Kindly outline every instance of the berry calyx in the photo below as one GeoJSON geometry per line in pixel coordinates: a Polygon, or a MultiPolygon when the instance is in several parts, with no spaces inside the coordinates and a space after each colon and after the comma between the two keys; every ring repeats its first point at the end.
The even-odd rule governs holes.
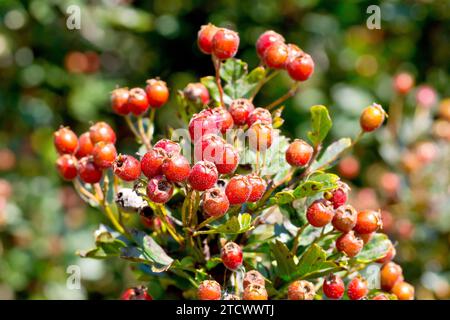
{"type": "Polygon", "coordinates": [[[225,193],[231,205],[242,204],[246,202],[249,198],[251,194],[251,185],[246,176],[238,175],[231,178],[228,183],[225,189],[225,193]]]}
{"type": "Polygon", "coordinates": [[[221,259],[223,263],[229,270],[234,271],[241,267],[243,260],[243,253],[241,247],[234,242],[229,241],[231,242],[228,242],[222,247],[221,252],[221,259]]]}
{"type": "Polygon", "coordinates": [[[134,115],[138,116],[144,113],[148,110],[149,106],[149,103],[147,95],[145,90],[141,88],[132,88],[129,92],[129,97],[128,102],[130,110],[134,115]]]}
{"type": "Polygon", "coordinates": [[[335,212],[332,222],[333,227],[337,230],[345,233],[351,231],[354,227],[356,225],[357,217],[357,211],[350,205],[346,205],[338,208],[335,212]]]}
{"type": "Polygon", "coordinates": [[[331,203],[323,199],[318,199],[320,200],[316,200],[308,207],[306,215],[308,221],[312,226],[317,227],[322,227],[331,222],[334,216],[334,212],[331,203]]]}
{"type": "Polygon", "coordinates": [[[325,278],[322,287],[324,295],[330,299],[341,299],[343,295],[345,290],[345,286],[343,280],[338,276],[334,274],[331,274],[325,278]]]}
{"type": "Polygon", "coordinates": [[[221,296],[221,287],[219,283],[213,280],[206,280],[201,282],[197,290],[197,295],[200,301],[201,300],[220,300],[221,296]]]}
{"type": "Polygon", "coordinates": [[[159,203],[165,203],[170,200],[173,193],[173,184],[168,181],[165,177],[160,175],[149,179],[146,190],[147,195],[152,202],[159,203]]]}
{"type": "Polygon", "coordinates": [[[205,191],[202,196],[203,205],[203,209],[206,215],[210,217],[219,217],[224,215],[228,211],[229,207],[229,201],[222,189],[218,188],[213,188],[205,191]]]}
{"type": "Polygon", "coordinates": [[[313,300],[316,293],[315,289],[314,284],[308,281],[304,280],[298,280],[291,283],[288,288],[288,299],[291,300],[313,300]]]}
{"type": "Polygon", "coordinates": [[[253,112],[255,108],[252,102],[248,99],[240,98],[242,99],[239,99],[233,100],[229,108],[229,112],[231,115],[236,125],[242,125],[246,124],[247,120],[252,112],[253,112]]]}
{"type": "Polygon", "coordinates": [[[259,285],[263,287],[265,286],[265,280],[261,273],[256,270],[251,270],[247,272],[246,272],[243,279],[243,285],[244,289],[251,284],[255,284],[259,285]]]}
{"type": "Polygon", "coordinates": [[[115,144],[116,140],[116,135],[114,131],[107,123],[103,122],[98,122],[96,123],[90,127],[89,132],[91,141],[94,145],[97,143],[102,141],[107,143],[111,143],[115,144]]]}
{"type": "Polygon", "coordinates": [[[414,300],[414,296],[415,292],[414,287],[408,283],[403,281],[398,281],[393,287],[391,291],[399,300],[414,300]]]}
{"type": "Polygon", "coordinates": [[[283,36],[276,32],[272,30],[269,30],[264,32],[264,33],[260,35],[256,42],[256,50],[258,55],[261,59],[263,58],[266,51],[271,45],[277,42],[284,42],[285,40],[283,36]]]}
{"type": "Polygon", "coordinates": [[[157,175],[162,175],[162,165],[168,154],[161,148],[153,148],[146,153],[142,158],[140,162],[141,162],[141,168],[142,172],[146,177],[151,178],[157,175]]]}
{"type": "Polygon", "coordinates": [[[212,52],[214,56],[221,60],[229,59],[234,56],[237,52],[239,45],[240,40],[238,34],[234,31],[224,28],[220,28],[214,35],[212,41],[212,52]]]}
{"type": "Polygon", "coordinates": [[[355,235],[354,231],[350,231],[346,233],[341,235],[340,237],[336,239],[336,246],[337,250],[344,253],[349,257],[355,257],[362,249],[364,245],[364,241],[360,238],[355,235]]]}
{"type": "Polygon", "coordinates": [[[213,38],[216,33],[216,32],[220,29],[213,25],[214,24],[208,23],[210,24],[201,26],[200,31],[199,29],[197,41],[199,48],[203,53],[207,54],[211,54],[212,52],[213,42],[213,38]]]}
{"type": "Polygon", "coordinates": [[[265,152],[272,144],[272,133],[273,129],[271,125],[260,123],[262,122],[256,122],[248,129],[247,133],[249,141],[249,148],[252,150],[265,152]]]}
{"type": "Polygon", "coordinates": [[[272,116],[270,112],[267,109],[263,108],[255,108],[250,114],[247,119],[247,124],[249,127],[258,121],[264,124],[272,125],[272,116]]]}
{"type": "Polygon", "coordinates": [[[114,112],[120,115],[125,115],[129,114],[130,110],[129,103],[128,105],[129,94],[129,90],[126,88],[118,88],[114,90],[113,90],[111,94],[111,102],[112,108],[114,112]]]}
{"type": "Polygon", "coordinates": [[[236,169],[239,163],[239,155],[232,145],[228,144],[224,144],[221,151],[222,151],[220,155],[219,156],[219,161],[216,161],[215,164],[217,168],[219,174],[229,174],[233,173],[236,169]]]}
{"type": "Polygon", "coordinates": [[[161,107],[168,101],[169,97],[169,90],[167,86],[166,82],[158,79],[151,79],[147,80],[147,84],[145,90],[150,107],[155,109],[161,107]]]}
{"type": "Polygon", "coordinates": [[[56,161],[56,166],[59,173],[62,178],[69,181],[75,179],[78,173],[77,164],[77,160],[74,156],[67,154],[62,154],[56,161]]]}
{"type": "Polygon", "coordinates": [[[96,183],[100,182],[100,181],[102,177],[102,170],[96,167],[91,159],[87,157],[84,157],[79,160],[78,165],[78,175],[81,180],[85,183],[95,184],[96,183]]]}
{"type": "Polygon", "coordinates": [[[141,172],[141,166],[139,160],[129,155],[118,155],[113,164],[113,168],[114,174],[124,181],[133,181],[137,180],[140,176],[141,172]]]}
{"type": "Polygon", "coordinates": [[[152,296],[147,292],[147,288],[143,286],[139,286],[139,287],[130,288],[126,290],[125,291],[121,296],[121,300],[145,300],[149,301],[153,300],[152,296]]]}
{"type": "Polygon", "coordinates": [[[190,173],[190,165],[188,160],[183,156],[179,154],[174,154],[164,159],[161,168],[162,172],[170,182],[181,182],[187,179],[190,173]]]}
{"type": "Polygon", "coordinates": [[[209,103],[210,99],[209,91],[207,89],[202,83],[198,82],[199,83],[190,83],[184,88],[183,93],[184,97],[191,102],[203,105],[207,105],[209,103]]]}
{"type": "Polygon", "coordinates": [[[251,193],[247,201],[250,202],[255,202],[259,201],[262,197],[267,187],[267,183],[264,179],[259,176],[255,174],[253,174],[247,176],[247,180],[250,182],[251,186],[251,193]]]}
{"type": "Polygon", "coordinates": [[[370,106],[366,107],[362,112],[360,118],[360,123],[361,129],[365,132],[371,132],[377,129],[381,126],[385,119],[386,113],[381,105],[375,103],[370,106]]]}
{"type": "Polygon", "coordinates": [[[364,210],[359,212],[357,218],[357,222],[354,228],[354,230],[360,234],[367,234],[375,232],[382,227],[382,222],[381,215],[379,211],[369,210],[364,210]]]}
{"type": "Polygon", "coordinates": [[[54,133],[54,144],[56,149],[59,154],[72,154],[76,152],[78,145],[78,139],[75,133],[67,127],[61,127],[60,129],[55,132],[54,133]]]}
{"type": "Polygon", "coordinates": [[[245,287],[243,294],[243,300],[266,300],[268,299],[268,295],[266,290],[265,287],[255,283],[252,283],[245,287]]]}
{"type": "Polygon", "coordinates": [[[108,168],[112,166],[117,156],[116,148],[115,148],[114,144],[110,143],[102,142],[100,142],[95,145],[93,150],[92,153],[94,164],[99,168],[104,169],[108,168]]]}
{"type": "Polygon", "coordinates": [[[158,141],[153,145],[153,148],[160,148],[164,150],[168,156],[181,153],[181,146],[177,143],[168,139],[162,139],[158,141]]]}
{"type": "Polygon", "coordinates": [[[389,262],[384,265],[383,266],[380,271],[380,280],[381,288],[386,291],[390,291],[394,286],[397,282],[399,282],[403,281],[403,275],[402,268],[397,264],[393,262],[389,262]]]}
{"type": "Polygon", "coordinates": [[[289,146],[285,154],[286,160],[291,166],[295,166],[300,167],[307,165],[311,159],[314,151],[312,147],[308,143],[303,140],[299,139],[295,139],[289,146]]]}
{"type": "Polygon", "coordinates": [[[266,49],[263,60],[266,65],[270,68],[277,69],[283,69],[285,66],[288,59],[289,51],[287,45],[283,42],[274,42],[270,47],[266,49]]]}
{"type": "Polygon", "coordinates": [[[216,167],[213,162],[207,161],[199,161],[193,166],[188,178],[189,183],[193,189],[199,191],[203,191],[212,188],[217,181],[218,177],[218,172],[216,167]]]}
{"type": "Polygon", "coordinates": [[[90,136],[89,132],[84,132],[86,133],[81,134],[78,140],[78,147],[75,156],[79,159],[83,157],[91,155],[93,150],[94,146],[90,138],[90,136]]]}
{"type": "Polygon", "coordinates": [[[352,279],[348,285],[347,290],[347,294],[350,300],[360,300],[366,297],[369,291],[367,281],[363,278],[361,276],[357,276],[352,279]]]}
{"type": "Polygon", "coordinates": [[[314,66],[315,68],[314,62],[312,58],[309,54],[304,53],[294,58],[287,63],[286,68],[290,77],[296,81],[305,81],[310,78],[314,71],[314,66]]]}

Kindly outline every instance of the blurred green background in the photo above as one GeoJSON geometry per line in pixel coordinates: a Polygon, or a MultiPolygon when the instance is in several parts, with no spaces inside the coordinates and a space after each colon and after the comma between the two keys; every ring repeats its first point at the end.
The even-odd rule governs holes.
{"type": "MultiPolygon", "coordinates": [[[[113,125],[119,134],[118,148],[122,152],[134,152],[137,146],[122,120],[110,112],[109,93],[117,86],[143,86],[146,79],[158,76],[167,81],[172,93],[172,101],[157,113],[157,131],[161,136],[168,124],[174,127],[180,125],[173,116],[176,102],[175,93],[187,84],[213,72],[210,57],[200,53],[196,45],[196,35],[200,25],[210,22],[239,31],[241,42],[238,57],[246,60],[252,68],[259,63],[253,46],[257,38],[265,29],[274,29],[312,55],[316,63],[315,75],[301,87],[300,93],[286,104],[284,131],[290,136],[304,137],[309,124],[308,107],[315,104],[327,105],[334,121],[333,138],[356,135],[359,129],[358,120],[361,109],[375,101],[387,108],[396,97],[392,87],[392,76],[401,71],[410,72],[419,84],[425,83],[436,89],[438,100],[450,96],[449,76],[450,64],[450,1],[378,1],[381,11],[381,30],[368,30],[366,22],[370,15],[366,11],[373,1],[265,0],[218,0],[214,1],[184,0],[135,1],[129,0],[35,0],[31,1],[1,0],[0,5],[0,299],[115,299],[125,287],[137,283],[124,261],[83,260],[74,255],[77,249],[91,248],[93,240],[92,232],[103,219],[100,213],[83,204],[71,187],[58,177],[54,168],[53,131],[63,123],[79,133],[88,129],[90,121],[102,119],[113,125]],[[67,290],[67,267],[73,264],[81,266],[82,286],[80,290],[67,290]],[[66,25],[67,7],[77,4],[81,11],[81,30],[69,30],[66,25]]],[[[418,299],[450,298],[450,257],[449,253],[450,229],[448,123],[413,139],[404,139],[400,146],[387,143],[382,132],[363,139],[341,170],[354,170],[348,176],[355,205],[382,207],[393,221],[388,230],[398,243],[397,261],[403,266],[406,280],[415,284],[418,299]],[[431,164],[414,171],[404,169],[403,161],[392,160],[392,154],[403,156],[420,141],[430,141],[440,153],[431,164]],[[393,172],[385,181],[377,178],[393,172]],[[423,201],[417,204],[418,193],[423,201]]],[[[285,92],[291,83],[286,74],[276,77],[257,97],[256,104],[264,105],[285,92]]],[[[415,90],[406,96],[406,113],[415,114],[415,90]]],[[[432,120],[436,118],[439,102],[435,102],[429,115],[432,120]]]]}

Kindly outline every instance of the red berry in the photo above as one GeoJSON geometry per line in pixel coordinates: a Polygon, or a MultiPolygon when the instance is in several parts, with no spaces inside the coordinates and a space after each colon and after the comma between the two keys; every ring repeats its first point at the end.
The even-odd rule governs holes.
{"type": "Polygon", "coordinates": [[[243,300],[268,300],[268,295],[266,290],[265,287],[255,283],[252,283],[245,287],[243,294],[243,300]]]}
{"type": "Polygon", "coordinates": [[[163,106],[167,102],[169,98],[169,91],[166,83],[158,79],[151,79],[147,81],[147,85],[145,89],[147,96],[148,102],[151,108],[159,108],[163,106]]]}
{"type": "Polygon", "coordinates": [[[314,284],[308,281],[304,280],[298,280],[291,283],[288,288],[288,299],[291,300],[313,300],[315,295],[315,289],[314,284]]]}
{"type": "Polygon", "coordinates": [[[202,83],[190,83],[184,88],[183,93],[185,98],[190,101],[199,104],[206,105],[209,103],[210,99],[209,91],[207,89],[202,83]]]}
{"type": "Polygon", "coordinates": [[[331,274],[325,278],[323,283],[323,287],[322,287],[324,295],[330,299],[341,299],[343,295],[345,290],[345,286],[343,281],[339,276],[332,274],[331,274]]]}
{"type": "Polygon", "coordinates": [[[253,104],[250,100],[242,98],[240,99],[233,100],[229,108],[229,111],[236,125],[242,125],[246,124],[247,120],[252,112],[253,112],[255,108],[253,104]]]}
{"type": "Polygon", "coordinates": [[[221,155],[222,155],[225,142],[224,139],[215,134],[206,134],[199,140],[194,144],[194,150],[195,160],[199,161],[206,160],[211,162],[216,163],[221,161],[221,155]]]}
{"type": "Polygon", "coordinates": [[[414,297],[415,291],[413,286],[403,281],[399,281],[393,286],[392,291],[393,294],[396,295],[399,300],[414,300],[414,297]]]}
{"type": "Polygon", "coordinates": [[[78,173],[79,177],[83,182],[93,184],[100,182],[100,181],[102,177],[102,170],[98,168],[94,165],[93,161],[87,157],[84,157],[79,160],[78,173]]]}
{"type": "Polygon", "coordinates": [[[394,81],[393,85],[395,90],[400,94],[406,94],[411,90],[414,85],[414,79],[412,75],[406,72],[403,72],[398,74],[394,77],[394,81]]]}
{"type": "Polygon", "coordinates": [[[106,123],[104,122],[98,122],[96,123],[90,127],[89,131],[90,137],[91,140],[94,145],[97,143],[102,141],[107,143],[109,142],[114,144],[116,141],[116,135],[112,128],[106,123]]]}
{"type": "Polygon", "coordinates": [[[309,54],[303,53],[302,54],[291,60],[287,63],[286,68],[290,77],[296,81],[304,81],[308,79],[312,75],[314,71],[314,62],[312,58],[309,54]]]}
{"type": "Polygon", "coordinates": [[[230,241],[223,246],[221,250],[221,258],[223,263],[229,270],[234,271],[235,271],[242,266],[243,258],[243,253],[241,247],[234,242],[230,241]]]}
{"type": "Polygon", "coordinates": [[[271,45],[277,42],[284,42],[285,39],[279,34],[274,31],[270,30],[264,32],[264,33],[260,35],[256,43],[256,49],[257,53],[260,58],[263,58],[266,51],[271,45]]]}
{"type": "Polygon", "coordinates": [[[224,192],[219,188],[213,188],[205,191],[202,196],[203,205],[203,209],[206,214],[210,217],[219,217],[224,215],[228,211],[229,207],[229,201],[224,192]]]}
{"type": "Polygon", "coordinates": [[[392,242],[389,242],[389,248],[385,256],[381,258],[376,261],[377,263],[381,263],[384,264],[390,261],[394,258],[396,254],[396,250],[392,242]]]}
{"type": "Polygon", "coordinates": [[[374,231],[373,233],[365,234],[361,234],[357,233],[356,235],[363,240],[363,243],[366,244],[372,239],[375,233],[374,231]]]}
{"type": "Polygon", "coordinates": [[[389,262],[384,265],[383,266],[380,271],[380,280],[381,288],[386,291],[390,291],[394,286],[397,282],[399,282],[403,281],[403,272],[401,267],[397,264],[393,262],[389,262]]]}
{"type": "Polygon", "coordinates": [[[159,203],[165,203],[170,200],[173,193],[173,184],[168,181],[165,177],[160,175],[149,179],[147,186],[147,195],[152,202],[159,203]]]}
{"type": "Polygon", "coordinates": [[[151,178],[157,175],[162,175],[162,165],[164,161],[168,154],[161,148],[153,148],[144,155],[141,160],[141,168],[142,172],[146,177],[151,178]]]}
{"type": "Polygon", "coordinates": [[[278,69],[283,69],[285,66],[288,59],[289,52],[288,49],[287,45],[283,42],[274,42],[265,52],[264,57],[263,59],[265,63],[269,68],[278,69]]]}
{"type": "Polygon", "coordinates": [[[249,149],[256,151],[266,151],[272,144],[272,135],[273,129],[271,125],[260,123],[262,122],[256,122],[248,129],[247,133],[249,141],[249,149]]]}
{"type": "Polygon", "coordinates": [[[226,134],[227,130],[232,129],[234,125],[234,121],[232,116],[231,115],[228,111],[228,110],[223,107],[217,107],[213,109],[212,110],[213,116],[216,122],[216,124],[219,129],[221,133],[226,134]]]}
{"type": "Polygon", "coordinates": [[[329,201],[332,202],[334,209],[336,209],[343,205],[347,202],[348,192],[350,189],[348,185],[344,183],[339,181],[338,183],[339,187],[331,191],[325,193],[324,197],[329,201]]]}
{"type": "Polygon", "coordinates": [[[169,156],[164,160],[161,168],[163,173],[169,181],[174,182],[181,182],[187,179],[190,173],[190,165],[188,160],[183,156],[179,154],[174,154],[169,156]]]}
{"type": "Polygon", "coordinates": [[[134,115],[138,116],[144,113],[148,110],[149,107],[149,103],[147,95],[145,90],[141,88],[134,88],[129,91],[129,97],[128,102],[130,110],[134,115]]]}
{"type": "Polygon", "coordinates": [[[231,205],[242,204],[246,202],[249,198],[251,194],[251,185],[246,176],[238,175],[231,178],[228,183],[225,190],[226,195],[231,205]]]}
{"type": "Polygon", "coordinates": [[[360,234],[367,234],[375,232],[382,227],[382,223],[381,214],[379,211],[369,210],[366,210],[359,212],[357,218],[357,222],[354,228],[354,230],[360,234]]]}
{"type": "Polygon", "coordinates": [[[194,190],[203,191],[212,188],[218,179],[218,174],[217,170],[215,166],[212,162],[206,161],[199,161],[193,166],[190,174],[188,178],[189,183],[194,190]]]}
{"type": "Polygon", "coordinates": [[[200,49],[203,53],[207,54],[211,54],[212,52],[213,42],[213,38],[216,33],[216,32],[220,29],[215,26],[209,23],[210,24],[201,26],[200,30],[198,33],[198,37],[197,42],[200,49]]]}
{"type": "Polygon", "coordinates": [[[213,55],[217,57],[218,59],[223,60],[228,59],[234,56],[237,52],[239,45],[239,41],[240,41],[239,37],[237,33],[229,29],[221,28],[214,35],[212,42],[212,51],[213,55]]]}
{"type": "Polygon", "coordinates": [[[113,167],[114,174],[118,176],[121,179],[125,181],[132,181],[137,180],[140,176],[141,172],[141,168],[140,163],[137,159],[129,155],[119,155],[114,162],[113,167]]]}
{"type": "Polygon", "coordinates": [[[178,154],[181,153],[181,146],[177,143],[168,139],[161,139],[154,144],[153,148],[159,148],[163,149],[166,153],[168,155],[178,154]]]}
{"type": "Polygon", "coordinates": [[[201,282],[197,290],[197,295],[200,301],[201,300],[220,300],[221,296],[221,287],[219,283],[213,280],[206,280],[201,282]]]}
{"type": "Polygon", "coordinates": [[[379,294],[378,294],[371,299],[372,300],[390,300],[385,294],[381,293],[379,294]]]}
{"type": "Polygon", "coordinates": [[[367,281],[363,278],[359,276],[357,276],[352,279],[348,285],[347,290],[347,294],[350,300],[360,300],[367,296],[369,290],[368,288],[367,281]]]}
{"type": "Polygon", "coordinates": [[[288,59],[287,63],[288,63],[294,59],[304,54],[303,50],[300,49],[297,45],[293,44],[287,44],[288,50],[288,59]]]}
{"type": "Polygon", "coordinates": [[[146,300],[148,301],[153,300],[152,296],[147,292],[147,288],[143,286],[138,286],[140,287],[131,288],[127,289],[122,295],[120,300],[146,300]]]}
{"type": "Polygon", "coordinates": [[[119,88],[114,90],[113,90],[111,94],[111,102],[112,108],[114,112],[120,115],[125,115],[129,114],[130,110],[130,107],[128,102],[129,96],[129,90],[126,88],[119,88]]]}
{"type": "Polygon", "coordinates": [[[360,123],[361,129],[365,132],[370,132],[375,130],[379,128],[384,122],[386,113],[385,112],[381,105],[375,103],[370,106],[366,107],[362,112],[360,118],[360,123]]]}
{"type": "Polygon", "coordinates": [[[77,169],[77,159],[73,156],[68,154],[64,154],[59,157],[56,162],[56,166],[60,176],[66,180],[72,180],[76,177],[78,172],[77,169]]]}
{"type": "Polygon", "coordinates": [[[75,156],[79,159],[83,157],[91,155],[93,150],[94,146],[91,141],[89,132],[86,132],[81,135],[80,136],[78,140],[78,146],[75,156]]]}
{"type": "Polygon", "coordinates": [[[263,287],[265,286],[265,280],[261,273],[256,270],[251,270],[247,272],[246,272],[243,279],[243,285],[244,289],[251,284],[255,284],[259,285],[263,287]]]}
{"type": "Polygon", "coordinates": [[[334,216],[334,212],[332,208],[331,203],[323,199],[319,199],[321,200],[316,200],[308,207],[306,215],[308,221],[312,226],[317,227],[322,227],[331,222],[334,216]]]}
{"type": "Polygon", "coordinates": [[[292,166],[296,166],[301,167],[307,165],[311,159],[314,151],[312,147],[308,143],[303,140],[299,139],[295,139],[289,146],[287,150],[285,155],[286,157],[286,161],[292,166]]]}
{"type": "Polygon", "coordinates": [[[336,246],[337,250],[344,253],[349,257],[353,257],[357,255],[362,249],[364,245],[364,244],[363,240],[355,235],[354,231],[349,231],[349,232],[342,234],[336,241],[336,246]]]}
{"type": "Polygon", "coordinates": [[[350,205],[346,205],[338,208],[335,212],[335,214],[332,221],[333,227],[337,230],[345,233],[351,231],[354,227],[356,225],[357,217],[357,211],[350,205]]]}
{"type": "Polygon", "coordinates": [[[189,126],[189,131],[191,139],[195,142],[201,138],[205,135],[210,133],[215,134],[219,133],[219,128],[215,118],[211,110],[209,109],[204,109],[199,113],[193,115],[190,121],[189,126]]]}
{"type": "Polygon", "coordinates": [[[224,144],[223,149],[222,147],[222,152],[219,156],[219,161],[215,162],[215,164],[217,168],[219,174],[229,174],[233,173],[236,169],[239,163],[239,156],[238,152],[234,149],[232,145],[228,144],[224,144]]]}
{"type": "Polygon", "coordinates": [[[247,178],[251,185],[251,193],[249,199],[246,201],[251,202],[255,202],[259,201],[262,197],[267,187],[267,185],[266,181],[262,178],[255,174],[251,174],[253,175],[248,175],[247,178]]]}
{"type": "Polygon", "coordinates": [[[271,114],[267,109],[261,108],[257,108],[252,111],[247,119],[247,124],[249,127],[258,121],[265,124],[271,125],[272,123],[272,118],[271,114]]]}
{"type": "Polygon", "coordinates": [[[117,156],[116,148],[115,148],[114,144],[110,143],[100,142],[95,145],[93,150],[92,153],[94,164],[99,168],[104,169],[108,168],[112,166],[117,156]]]}
{"type": "Polygon", "coordinates": [[[60,129],[55,132],[54,133],[54,144],[57,151],[61,154],[72,154],[76,152],[78,145],[78,139],[76,135],[73,131],[66,127],[61,127],[60,129]]]}

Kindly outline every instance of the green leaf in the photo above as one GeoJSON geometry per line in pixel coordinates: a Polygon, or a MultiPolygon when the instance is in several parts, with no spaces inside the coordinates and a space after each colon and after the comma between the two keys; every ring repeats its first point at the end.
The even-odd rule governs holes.
{"type": "Polygon", "coordinates": [[[225,61],[227,62],[221,64],[220,73],[221,77],[226,83],[230,83],[233,84],[246,75],[248,71],[248,64],[239,59],[231,58],[233,59],[229,59],[225,61]]]}
{"type": "Polygon", "coordinates": [[[390,247],[391,242],[385,234],[376,233],[373,237],[368,243],[364,245],[363,249],[356,257],[357,262],[366,264],[374,261],[384,257],[387,253],[390,247]]]}
{"type": "MultiPolygon", "coordinates": [[[[210,94],[211,99],[215,102],[215,105],[220,105],[220,97],[219,90],[216,83],[215,77],[211,76],[207,76],[200,79],[200,81],[208,90],[210,94]]],[[[225,105],[226,104],[230,104],[232,100],[232,99],[225,91],[223,96],[225,105]]]]}
{"type": "Polygon", "coordinates": [[[246,213],[237,215],[232,217],[227,221],[223,224],[205,231],[198,231],[198,234],[215,234],[219,233],[228,234],[238,234],[246,232],[254,228],[251,223],[252,218],[250,214],[246,213]]]}
{"type": "Polygon", "coordinates": [[[295,272],[296,268],[296,263],[295,265],[294,256],[290,252],[286,245],[282,242],[278,240],[274,242],[269,243],[270,251],[277,263],[276,271],[277,269],[277,275],[285,281],[289,281],[295,272]]]}
{"type": "Polygon", "coordinates": [[[325,250],[316,244],[313,244],[303,253],[297,265],[295,274],[295,278],[309,279],[319,277],[330,272],[333,272],[342,268],[332,261],[326,261],[327,254],[326,254],[325,250]]]}
{"type": "Polygon", "coordinates": [[[320,158],[311,165],[311,170],[314,171],[319,169],[324,170],[328,168],[340,155],[340,154],[346,150],[350,147],[352,142],[350,138],[342,138],[329,145],[320,158]]]}
{"type": "Polygon", "coordinates": [[[308,132],[308,136],[312,143],[316,147],[324,140],[332,126],[332,121],[329,115],[328,110],[325,106],[321,105],[317,105],[310,108],[311,116],[311,123],[312,131],[308,132]]]}
{"type": "Polygon", "coordinates": [[[339,177],[337,175],[328,173],[320,173],[310,177],[309,180],[306,181],[297,186],[294,191],[293,194],[296,199],[313,196],[318,193],[334,189],[337,187],[337,182],[339,181],[339,177]]]}
{"type": "Polygon", "coordinates": [[[87,258],[91,258],[102,259],[112,257],[119,256],[121,248],[126,247],[126,243],[124,239],[121,239],[120,234],[114,231],[108,227],[104,225],[100,225],[98,229],[94,232],[95,238],[95,243],[96,247],[92,249],[85,251],[78,251],[77,253],[80,257],[87,258]]]}
{"type": "Polygon", "coordinates": [[[272,197],[270,199],[270,203],[272,204],[276,204],[281,205],[290,203],[295,200],[295,198],[292,190],[288,191],[282,191],[277,193],[272,197]]]}

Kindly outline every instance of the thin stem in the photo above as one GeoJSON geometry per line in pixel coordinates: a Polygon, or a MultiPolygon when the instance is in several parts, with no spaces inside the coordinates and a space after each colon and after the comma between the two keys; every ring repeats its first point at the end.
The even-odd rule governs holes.
{"type": "Polygon", "coordinates": [[[257,150],[256,153],[256,161],[255,172],[257,175],[260,169],[259,163],[260,157],[260,150],[257,150]]]}
{"type": "Polygon", "coordinates": [[[393,137],[396,138],[402,121],[403,111],[404,99],[403,101],[404,96],[401,96],[397,95],[393,99],[389,108],[389,117],[387,125],[393,137]]]}
{"type": "Polygon", "coordinates": [[[349,148],[351,148],[355,146],[361,139],[365,133],[363,130],[361,130],[352,142],[349,148]]]}
{"type": "Polygon", "coordinates": [[[292,97],[297,93],[300,82],[295,82],[289,90],[283,95],[270,104],[265,107],[266,109],[271,110],[282,103],[288,99],[292,97]]]}
{"type": "Polygon", "coordinates": [[[166,209],[164,205],[158,205],[157,207],[161,213],[164,219],[163,220],[165,223],[168,231],[175,240],[181,245],[183,244],[183,238],[179,235],[178,234],[172,224],[168,221],[169,217],[167,213],[166,209]]]}
{"type": "Polygon", "coordinates": [[[293,247],[292,248],[291,253],[295,255],[298,249],[299,243],[299,239],[301,235],[306,228],[309,224],[310,223],[306,223],[301,227],[299,228],[296,235],[294,239],[293,247]]]}
{"type": "Polygon", "coordinates": [[[212,216],[214,217],[210,217],[205,220],[198,225],[195,229],[198,230],[202,229],[202,228],[211,223],[221,218],[223,216],[212,216]]]}
{"type": "Polygon", "coordinates": [[[122,234],[126,234],[126,232],[115,216],[110,207],[109,205],[103,204],[103,206],[102,206],[104,210],[106,215],[113,225],[118,232],[122,234]]]}
{"type": "Polygon", "coordinates": [[[149,118],[149,124],[147,130],[147,137],[150,143],[152,143],[151,142],[153,138],[154,126],[154,122],[156,111],[156,109],[152,108],[151,107],[149,118]]]}
{"type": "Polygon", "coordinates": [[[260,80],[249,100],[252,101],[253,101],[255,97],[263,86],[272,79],[280,73],[280,70],[276,70],[269,73],[268,74],[268,75],[260,80]]]}
{"type": "Polygon", "coordinates": [[[132,122],[132,121],[129,115],[125,115],[127,116],[124,116],[126,122],[128,126],[132,132],[135,136],[139,143],[140,142],[142,141],[142,137],[140,135],[132,122]]]}
{"type": "Polygon", "coordinates": [[[94,195],[81,185],[81,183],[76,179],[73,181],[74,187],[79,193],[80,194],[86,197],[90,200],[98,204],[99,204],[99,202],[98,200],[94,195]]]}
{"type": "Polygon", "coordinates": [[[142,116],[138,116],[137,120],[139,132],[140,132],[141,138],[143,142],[146,147],[147,150],[149,150],[151,149],[151,145],[145,132],[144,126],[143,124],[143,120],[142,116]]]}
{"type": "Polygon", "coordinates": [[[233,272],[234,276],[234,279],[235,293],[238,297],[239,295],[239,288],[237,276],[237,272],[235,272],[237,271],[233,272]]]}
{"type": "Polygon", "coordinates": [[[223,98],[223,88],[221,83],[220,72],[221,61],[218,59],[213,55],[212,56],[213,63],[215,70],[215,78],[217,86],[219,91],[220,101],[222,107],[226,107],[225,106],[223,98]]]}

